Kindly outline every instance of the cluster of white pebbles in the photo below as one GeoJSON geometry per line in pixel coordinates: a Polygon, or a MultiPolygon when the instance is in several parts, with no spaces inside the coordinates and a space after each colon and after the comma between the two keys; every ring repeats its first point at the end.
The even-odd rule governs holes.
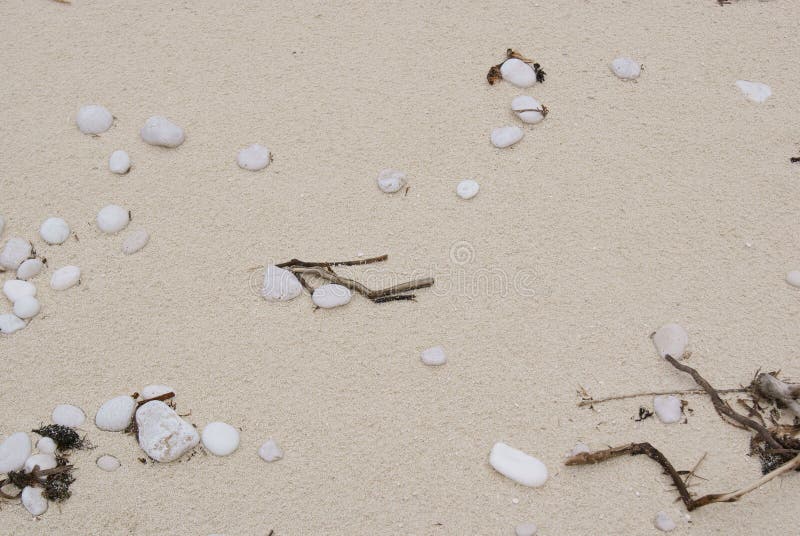
{"type": "MultiPolygon", "coordinates": [[[[517,58],[510,58],[503,62],[500,68],[502,79],[517,87],[525,89],[533,87],[537,84],[537,75],[533,67],[527,63],[517,58]]],[[[532,125],[543,121],[547,113],[546,108],[536,99],[527,95],[520,95],[511,100],[511,113],[524,124],[532,125]]],[[[507,148],[519,142],[524,136],[523,129],[515,125],[508,125],[495,128],[491,131],[490,138],[492,145],[498,148],[507,148]]]]}

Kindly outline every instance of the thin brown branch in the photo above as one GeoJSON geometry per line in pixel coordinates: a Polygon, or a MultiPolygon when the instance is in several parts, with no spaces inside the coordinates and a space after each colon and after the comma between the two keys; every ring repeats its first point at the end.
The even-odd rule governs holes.
{"type": "Polygon", "coordinates": [[[348,261],[326,262],[315,262],[303,261],[298,259],[294,259],[274,265],[281,268],[294,267],[321,267],[344,266],[352,266],[363,265],[386,261],[388,258],[388,254],[375,257],[348,261]]]}
{"type": "MultiPolygon", "coordinates": [[[[644,392],[621,395],[597,399],[591,398],[582,399],[578,404],[579,408],[605,402],[619,400],[649,396],[672,395],[695,395],[706,394],[706,391],[701,389],[690,389],[686,390],[678,390],[662,391],[644,392]]],[[[736,393],[747,392],[749,388],[730,388],[716,391],[719,393],[736,393]]]]}
{"type": "Polygon", "coordinates": [[[291,271],[296,274],[308,274],[317,276],[333,283],[341,285],[349,289],[359,293],[371,300],[398,294],[402,294],[410,291],[429,287],[434,284],[434,278],[425,278],[419,279],[377,290],[370,289],[358,281],[340,276],[328,269],[330,265],[323,267],[319,266],[311,267],[292,267],[291,271]]]}

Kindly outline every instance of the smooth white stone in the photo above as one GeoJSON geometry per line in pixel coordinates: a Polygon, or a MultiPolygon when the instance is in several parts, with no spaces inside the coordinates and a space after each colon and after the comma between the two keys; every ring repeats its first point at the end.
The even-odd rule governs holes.
{"type": "Polygon", "coordinates": [[[80,108],[76,117],[77,126],[84,134],[99,134],[108,130],[111,126],[113,122],[113,116],[109,110],[102,106],[98,105],[88,105],[80,108]]]}
{"type": "Polygon", "coordinates": [[[491,133],[491,141],[494,146],[498,148],[506,148],[518,142],[522,139],[524,132],[519,127],[513,126],[506,126],[493,129],[491,133]]]}
{"type": "Polygon", "coordinates": [[[30,296],[24,296],[14,302],[13,309],[13,314],[22,320],[32,318],[40,312],[41,306],[37,298],[30,296]]]}
{"type": "Polygon", "coordinates": [[[669,532],[675,529],[676,525],[674,521],[664,512],[659,512],[654,520],[654,526],[658,529],[664,532],[669,532]]]}
{"type": "Polygon", "coordinates": [[[498,442],[492,448],[489,461],[491,465],[494,469],[512,480],[523,485],[531,487],[539,487],[545,484],[548,477],[548,472],[546,466],[539,460],[519,450],[515,449],[504,443],[498,442]]]}
{"type": "Polygon", "coordinates": [[[142,405],[136,412],[140,446],[148,456],[159,462],[171,462],[196,446],[200,440],[197,430],[189,423],[183,419],[171,408],[162,401],[151,401],[142,405]]]}
{"type": "Polygon", "coordinates": [[[136,402],[132,397],[122,395],[109,400],[102,405],[97,412],[95,418],[95,425],[102,430],[116,432],[125,430],[131,423],[136,407],[136,402]]]}
{"type": "Polygon", "coordinates": [[[791,285],[795,287],[800,287],[800,271],[795,270],[787,273],[786,278],[786,282],[791,285]]]}
{"type": "Polygon", "coordinates": [[[589,447],[583,443],[577,443],[571,450],[569,455],[571,456],[575,456],[582,453],[590,453],[591,451],[589,447]]]}
{"type": "Polygon", "coordinates": [[[139,228],[128,234],[122,244],[122,252],[127,255],[130,255],[139,251],[149,242],[149,234],[146,230],[139,228]]]}
{"type": "Polygon", "coordinates": [[[296,298],[302,291],[302,285],[294,274],[288,270],[272,265],[266,266],[261,294],[267,301],[286,301],[296,298]]]}
{"type": "Polygon", "coordinates": [[[512,110],[519,119],[528,124],[535,124],[540,122],[545,118],[543,106],[539,101],[529,96],[522,95],[514,98],[511,105],[512,110]]]}
{"type": "Polygon", "coordinates": [[[685,353],[688,342],[688,334],[683,327],[674,323],[669,323],[659,328],[653,335],[652,339],[657,351],[662,358],[668,355],[676,359],[681,359],[685,353]]]}
{"type": "Polygon", "coordinates": [[[43,268],[43,262],[37,258],[25,260],[17,269],[16,275],[19,280],[30,280],[40,273],[43,268]]]}
{"type": "Polygon", "coordinates": [[[148,400],[171,392],[174,393],[175,391],[170,387],[166,385],[156,384],[151,384],[143,388],[141,392],[141,396],[143,400],[148,400]]]}
{"type": "Polygon", "coordinates": [[[654,397],[654,406],[655,412],[661,422],[668,424],[680,421],[682,414],[682,404],[680,399],[672,395],[663,395],[654,397]]]}
{"type": "Polygon", "coordinates": [[[0,317],[0,333],[7,334],[11,334],[19,330],[24,328],[27,324],[22,320],[12,314],[2,314],[0,317]]]}
{"type": "Polygon", "coordinates": [[[45,220],[40,227],[40,235],[45,242],[52,245],[56,245],[61,244],[66,241],[70,233],[70,228],[66,221],[61,218],[52,217],[45,220]]]}
{"type": "Polygon", "coordinates": [[[57,466],[57,460],[53,454],[47,454],[41,453],[39,454],[35,454],[27,458],[24,465],[24,471],[30,474],[37,465],[40,471],[52,469],[57,466]]]}
{"type": "Polygon", "coordinates": [[[53,439],[49,437],[42,437],[37,441],[36,446],[37,450],[41,453],[46,454],[54,454],[57,449],[57,445],[53,439]]]}
{"type": "Polygon", "coordinates": [[[30,437],[24,432],[18,432],[11,435],[0,444],[0,473],[7,473],[11,471],[18,471],[24,467],[25,462],[31,454],[32,447],[30,437]]]}
{"type": "Polygon", "coordinates": [[[50,284],[54,290],[65,290],[72,287],[79,282],[81,273],[80,269],[76,266],[67,265],[57,270],[52,274],[50,284]]]}
{"type": "Polygon", "coordinates": [[[443,347],[439,346],[435,346],[422,351],[421,354],[421,359],[423,363],[427,365],[436,366],[445,364],[447,360],[443,347]]]}
{"type": "Polygon", "coordinates": [[[771,87],[763,83],[741,80],[737,80],[736,85],[747,99],[756,103],[764,103],[772,94],[771,87]]]}
{"type": "Polygon", "coordinates": [[[125,228],[128,224],[130,219],[129,211],[117,205],[110,204],[104,207],[99,211],[96,219],[97,224],[101,231],[111,234],[118,232],[125,228]]]}
{"type": "Polygon", "coordinates": [[[100,469],[104,471],[111,472],[116,471],[121,465],[119,461],[116,457],[109,455],[102,455],[96,460],[96,464],[100,469]]]}
{"type": "Polygon", "coordinates": [[[175,124],[165,117],[161,116],[151,116],[145,123],[140,132],[142,139],[149,144],[159,146],[168,147],[172,148],[181,145],[184,141],[185,137],[183,129],[175,124]]]}
{"type": "Polygon", "coordinates": [[[16,270],[22,263],[22,262],[30,257],[32,252],[32,246],[29,241],[19,237],[11,237],[6,243],[3,249],[0,253],[0,266],[9,270],[16,270]]]}
{"type": "Polygon", "coordinates": [[[60,404],[53,409],[51,417],[53,422],[56,424],[73,428],[81,426],[85,421],[85,414],[83,410],[76,406],[68,404],[60,404]]]}
{"type": "Polygon", "coordinates": [[[312,300],[314,304],[321,308],[332,308],[347,304],[351,299],[352,295],[351,291],[342,285],[334,284],[326,284],[315,289],[312,295],[312,300]]]}
{"type": "Polygon", "coordinates": [[[622,79],[630,80],[638,78],[641,73],[641,65],[632,59],[627,57],[620,57],[615,59],[611,63],[611,68],[616,76],[622,79]]]}
{"type": "Polygon", "coordinates": [[[232,426],[223,422],[211,422],[203,430],[201,438],[204,447],[213,454],[220,456],[226,456],[231,454],[238,448],[240,440],[240,433],[232,426]]]}
{"type": "Polygon", "coordinates": [[[254,171],[260,170],[266,168],[270,162],[270,152],[268,148],[258,144],[253,144],[240,150],[237,157],[237,163],[241,168],[254,171]]]}
{"type": "Polygon", "coordinates": [[[407,181],[405,173],[401,171],[392,169],[384,169],[380,171],[376,180],[380,190],[386,193],[395,193],[405,186],[407,181]]]}
{"type": "Polygon", "coordinates": [[[537,528],[536,524],[531,522],[531,523],[520,524],[515,527],[515,532],[516,536],[534,536],[537,532],[537,528]]]}
{"type": "Polygon", "coordinates": [[[258,451],[258,455],[266,462],[273,462],[283,458],[284,454],[282,450],[273,439],[270,438],[262,444],[258,451]]]}
{"type": "Polygon", "coordinates": [[[22,490],[21,497],[21,501],[23,505],[30,514],[34,516],[38,516],[44,514],[48,508],[48,501],[44,494],[44,488],[40,487],[27,486],[22,490]]]}
{"type": "Polygon", "coordinates": [[[35,297],[37,292],[35,285],[29,282],[16,279],[8,280],[3,284],[3,292],[9,300],[13,303],[24,297],[35,297]]]}
{"type": "Polygon", "coordinates": [[[130,156],[123,150],[115,150],[109,158],[109,167],[110,171],[116,174],[126,174],[130,169],[131,163],[130,156]]]}
{"type": "Polygon", "coordinates": [[[461,181],[460,181],[456,188],[456,192],[459,197],[466,200],[473,198],[477,195],[480,187],[478,183],[471,179],[466,179],[461,181]]]}
{"type": "Polygon", "coordinates": [[[532,66],[516,58],[506,59],[501,66],[500,70],[503,79],[518,87],[525,88],[533,86],[536,82],[536,73],[532,66]]]}

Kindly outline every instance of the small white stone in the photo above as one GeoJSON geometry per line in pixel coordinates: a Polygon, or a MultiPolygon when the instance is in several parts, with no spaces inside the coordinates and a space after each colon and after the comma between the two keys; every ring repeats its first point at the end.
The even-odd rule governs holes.
{"type": "Polygon", "coordinates": [[[104,207],[99,211],[96,219],[97,224],[101,231],[111,234],[119,232],[127,226],[130,220],[130,216],[129,211],[117,205],[110,204],[104,207]]]}
{"type": "Polygon", "coordinates": [[[171,408],[162,401],[151,401],[142,405],[136,412],[140,447],[153,459],[159,462],[170,462],[178,458],[196,446],[200,439],[196,429],[189,423],[183,419],[171,408]]]}
{"type": "Polygon", "coordinates": [[[149,234],[146,230],[139,228],[129,233],[122,244],[122,252],[127,255],[130,255],[139,251],[149,242],[149,234]]]}
{"type": "Polygon", "coordinates": [[[11,334],[23,328],[27,325],[24,321],[12,314],[0,314],[0,333],[7,334],[11,334]]]}
{"type": "Polygon", "coordinates": [[[590,453],[591,451],[589,447],[583,443],[577,443],[572,449],[569,454],[569,456],[575,456],[582,453],[590,453]]]}
{"type": "Polygon", "coordinates": [[[29,282],[16,279],[8,280],[3,284],[3,292],[9,300],[13,303],[24,297],[35,297],[37,292],[35,285],[29,282]]]}
{"type": "Polygon", "coordinates": [[[109,455],[103,455],[96,459],[97,466],[103,471],[112,472],[117,470],[121,465],[119,461],[116,457],[109,455]]]}
{"type": "Polygon", "coordinates": [[[516,536],[534,536],[537,532],[537,527],[535,523],[529,522],[531,523],[527,523],[521,524],[516,526],[515,531],[516,536]]]}
{"type": "Polygon", "coordinates": [[[539,460],[519,450],[515,449],[504,443],[498,442],[492,448],[489,461],[492,467],[503,475],[520,484],[531,487],[539,487],[545,484],[548,477],[548,472],[546,466],[539,460]]]}
{"type": "Polygon", "coordinates": [[[54,454],[57,448],[57,445],[53,439],[49,437],[42,437],[37,441],[36,446],[37,450],[41,453],[46,454],[54,454]]]}
{"type": "Polygon", "coordinates": [[[52,217],[45,220],[40,227],[40,235],[45,242],[52,245],[56,245],[61,244],[66,241],[70,233],[70,228],[66,221],[61,218],[52,217]]]}
{"type": "Polygon", "coordinates": [[[384,169],[379,172],[377,179],[377,183],[380,190],[386,193],[394,193],[398,191],[406,185],[406,174],[402,171],[391,169],[384,169]]]}
{"type": "Polygon", "coordinates": [[[521,128],[514,126],[506,126],[504,127],[499,127],[492,130],[491,135],[491,141],[494,146],[498,148],[505,148],[515,144],[521,140],[524,134],[521,128]]]}
{"type": "Polygon", "coordinates": [[[172,148],[181,145],[184,141],[185,137],[183,129],[175,124],[165,117],[161,116],[151,116],[145,123],[140,132],[142,139],[149,144],[159,146],[168,147],[172,148]]]}
{"type": "Polygon", "coordinates": [[[258,451],[258,455],[266,462],[273,462],[283,458],[284,454],[282,450],[273,439],[270,438],[262,444],[258,451]]]}
{"type": "Polygon", "coordinates": [[[25,260],[17,269],[16,275],[19,280],[30,280],[40,273],[43,268],[43,262],[37,258],[25,260]]]}
{"type": "Polygon", "coordinates": [[[83,410],[77,406],[66,404],[60,404],[53,409],[51,417],[53,422],[56,424],[73,428],[81,426],[85,421],[85,414],[83,410]]]}
{"type": "Polygon", "coordinates": [[[682,326],[674,323],[670,323],[661,327],[653,334],[652,339],[658,353],[662,358],[668,355],[676,359],[681,359],[685,353],[688,342],[688,334],[682,326]]]}
{"type": "Polygon", "coordinates": [[[131,162],[128,153],[123,150],[115,150],[109,158],[109,167],[110,171],[116,174],[126,174],[130,170],[131,162]]]}
{"type": "Polygon", "coordinates": [[[500,68],[501,74],[503,79],[518,87],[525,88],[533,86],[536,82],[536,74],[533,67],[519,59],[515,58],[505,60],[500,68]]]}
{"type": "Polygon", "coordinates": [[[789,285],[800,288],[800,271],[796,270],[787,273],[786,277],[786,281],[789,285]]]}
{"type": "Polygon", "coordinates": [[[24,320],[32,318],[40,312],[41,306],[37,298],[30,296],[24,296],[14,302],[13,311],[14,315],[24,320]]]}
{"type": "Polygon", "coordinates": [[[232,426],[226,423],[220,422],[211,422],[203,430],[201,438],[204,447],[213,454],[220,456],[227,456],[234,452],[239,446],[240,436],[239,432],[232,426]]]}
{"type": "Polygon", "coordinates": [[[530,124],[535,124],[541,122],[545,117],[545,107],[537,100],[529,96],[522,95],[514,98],[511,105],[512,110],[519,119],[525,123],[530,124]]]}
{"type": "Polygon", "coordinates": [[[143,388],[141,392],[141,396],[143,400],[149,400],[171,392],[174,393],[175,391],[170,387],[166,385],[156,384],[151,384],[143,388]]]}
{"type": "Polygon", "coordinates": [[[466,200],[473,198],[477,195],[480,187],[478,183],[471,179],[466,179],[461,181],[460,181],[456,188],[456,192],[459,197],[466,200]]]}
{"type": "Polygon", "coordinates": [[[630,80],[638,78],[641,73],[641,65],[632,59],[627,57],[620,57],[613,60],[610,67],[616,76],[622,79],[630,80]]]}
{"type": "Polygon", "coordinates": [[[654,397],[654,406],[655,412],[661,422],[666,424],[678,422],[682,416],[682,404],[680,399],[672,395],[663,395],[654,397]]]}
{"type": "Polygon", "coordinates": [[[47,454],[41,453],[39,454],[35,454],[27,458],[24,465],[24,471],[30,474],[37,465],[40,471],[52,469],[57,466],[57,460],[53,454],[47,454]]]}
{"type": "Polygon", "coordinates": [[[27,486],[22,490],[21,497],[21,501],[23,505],[30,514],[34,516],[38,516],[44,514],[48,508],[48,501],[44,494],[44,488],[36,486],[27,486]]]}
{"type": "Polygon", "coordinates": [[[0,473],[7,473],[11,471],[18,471],[24,467],[25,462],[31,454],[32,447],[30,437],[24,432],[18,432],[11,435],[0,444],[0,473]]]}
{"type": "Polygon", "coordinates": [[[76,121],[79,129],[86,134],[99,134],[108,130],[111,126],[113,122],[113,117],[110,111],[104,107],[99,105],[88,105],[80,108],[76,117],[76,121]]]}
{"type": "Polygon", "coordinates": [[[421,354],[421,359],[424,364],[432,366],[436,366],[445,364],[447,360],[444,350],[441,346],[435,346],[422,351],[421,354]]]}
{"type": "Polygon", "coordinates": [[[267,301],[286,301],[296,298],[302,291],[302,285],[294,274],[288,270],[272,265],[266,266],[261,294],[267,301]]]}
{"type": "Polygon", "coordinates": [[[334,284],[326,284],[315,289],[312,295],[312,300],[314,304],[321,308],[332,308],[347,304],[351,300],[352,294],[350,290],[342,285],[334,284]]]}
{"type": "Polygon", "coordinates": [[[669,515],[664,512],[659,512],[654,520],[654,526],[658,529],[664,532],[670,532],[676,528],[675,522],[671,519],[669,515]]]}
{"type": "Polygon", "coordinates": [[[270,152],[268,148],[258,144],[253,144],[240,150],[237,157],[237,163],[241,168],[254,171],[260,170],[266,168],[270,162],[270,152]]]}
{"type": "Polygon", "coordinates": [[[32,252],[32,246],[29,241],[19,237],[11,237],[6,243],[0,255],[0,266],[8,270],[16,270],[22,263],[22,262],[30,257],[32,252]]]}
{"type": "Polygon", "coordinates": [[[736,85],[747,99],[756,103],[764,103],[772,94],[771,87],[763,83],[741,80],[737,80],[736,85]]]}
{"type": "Polygon", "coordinates": [[[70,288],[79,282],[81,274],[80,267],[68,265],[61,268],[53,272],[50,283],[51,287],[55,290],[65,290],[70,288]]]}
{"type": "Polygon", "coordinates": [[[130,424],[136,409],[136,402],[131,396],[118,396],[104,403],[99,409],[95,417],[95,425],[102,430],[116,432],[125,430],[130,424]]]}

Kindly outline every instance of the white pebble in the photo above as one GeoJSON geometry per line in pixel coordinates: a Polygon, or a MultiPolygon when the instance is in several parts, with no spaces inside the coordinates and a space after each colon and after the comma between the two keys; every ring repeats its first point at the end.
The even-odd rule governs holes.
{"type": "Polygon", "coordinates": [[[800,271],[795,270],[787,273],[786,278],[786,282],[792,286],[796,287],[800,287],[800,271]]]}
{"type": "Polygon", "coordinates": [[[505,60],[500,68],[501,74],[503,79],[518,87],[525,88],[533,86],[536,82],[536,74],[533,67],[519,59],[515,58],[505,60]]]}
{"type": "Polygon", "coordinates": [[[0,333],[7,334],[11,334],[23,328],[27,325],[24,321],[12,314],[0,314],[0,333]]]}
{"type": "Polygon", "coordinates": [[[535,124],[541,122],[545,117],[545,107],[537,100],[529,96],[522,95],[514,98],[511,105],[512,110],[519,119],[525,123],[530,124],[535,124]]]}
{"type": "Polygon", "coordinates": [[[102,430],[116,432],[125,430],[131,423],[137,405],[135,400],[129,396],[118,396],[104,403],[97,412],[95,418],[95,425],[102,430]]]}
{"type": "Polygon", "coordinates": [[[116,457],[109,455],[103,455],[96,459],[97,466],[103,471],[112,472],[117,470],[121,465],[119,461],[116,457]]]}
{"type": "Polygon", "coordinates": [[[122,244],[122,252],[127,255],[130,255],[139,251],[149,242],[149,234],[146,230],[139,228],[128,234],[122,244]]]}
{"type": "Polygon", "coordinates": [[[23,505],[30,514],[34,516],[38,516],[44,514],[48,508],[48,501],[44,494],[44,488],[36,486],[27,486],[23,488],[21,495],[21,501],[23,505]]]}
{"type": "Polygon", "coordinates": [[[40,235],[45,242],[52,245],[56,245],[61,244],[66,241],[70,233],[70,228],[66,221],[61,218],[52,217],[45,220],[40,227],[40,235]]]}
{"type": "Polygon", "coordinates": [[[527,523],[521,524],[516,526],[515,531],[516,536],[534,536],[537,532],[537,527],[535,523],[529,522],[531,523],[527,523]]]}
{"type": "Polygon", "coordinates": [[[53,272],[50,283],[51,287],[55,290],[65,290],[72,287],[79,282],[81,274],[80,267],[69,265],[61,268],[53,272]]]}
{"type": "Polygon", "coordinates": [[[505,148],[515,144],[521,140],[524,134],[521,128],[514,126],[506,126],[504,127],[499,127],[492,130],[491,135],[491,141],[494,146],[498,148],[505,148]]]}
{"type": "Polygon", "coordinates": [[[654,520],[654,526],[658,529],[664,532],[669,532],[675,529],[676,525],[674,521],[664,512],[659,512],[654,520]]]}
{"type": "Polygon", "coordinates": [[[181,145],[184,141],[185,137],[183,129],[175,124],[165,117],[161,116],[151,116],[145,123],[140,132],[142,139],[149,144],[159,146],[168,147],[172,148],[181,145]]]}
{"type": "Polygon", "coordinates": [[[688,342],[688,334],[682,326],[674,323],[670,323],[661,327],[653,334],[652,339],[658,353],[662,358],[668,355],[676,359],[681,359],[685,353],[688,342]]]}
{"type": "Polygon", "coordinates": [[[294,274],[290,271],[273,265],[266,266],[261,295],[267,301],[286,301],[296,298],[302,291],[302,285],[294,274]]]}
{"type": "Polygon", "coordinates": [[[655,412],[661,422],[666,424],[678,422],[682,416],[682,401],[673,395],[662,395],[654,397],[654,406],[655,412]]]}
{"type": "Polygon", "coordinates": [[[15,315],[23,320],[32,318],[40,312],[41,306],[37,298],[30,296],[24,296],[14,302],[13,309],[14,316],[15,315]]]}
{"type": "Polygon", "coordinates": [[[392,169],[384,169],[379,172],[377,179],[377,183],[380,190],[386,193],[394,193],[400,190],[407,182],[405,173],[401,171],[392,169]]]}
{"type": "Polygon", "coordinates": [[[48,454],[54,454],[57,448],[57,445],[53,439],[49,437],[42,437],[37,441],[36,446],[37,450],[41,453],[48,454]]]}
{"type": "Polygon", "coordinates": [[[539,487],[545,484],[548,477],[548,472],[546,466],[539,460],[519,450],[515,449],[504,443],[498,442],[492,448],[489,461],[492,467],[503,475],[520,484],[531,487],[539,487]]]}
{"type": "Polygon", "coordinates": [[[109,167],[110,171],[116,174],[126,174],[130,170],[131,162],[130,158],[127,152],[123,150],[115,150],[109,158],[109,167]]]}
{"type": "Polygon", "coordinates": [[[471,179],[466,179],[461,181],[460,181],[456,188],[456,192],[459,197],[466,200],[470,199],[474,197],[478,194],[479,188],[479,184],[475,181],[471,179]]]}
{"type": "Polygon", "coordinates": [[[19,280],[30,280],[40,273],[43,267],[43,262],[37,258],[25,260],[17,269],[16,275],[19,280]]]}
{"type": "Polygon", "coordinates": [[[226,423],[220,422],[211,422],[203,430],[201,438],[204,447],[213,454],[220,456],[227,456],[234,452],[239,446],[240,436],[239,432],[232,426],[226,423]]]}
{"type": "Polygon", "coordinates": [[[19,237],[13,237],[7,241],[0,255],[0,266],[9,270],[16,270],[22,263],[22,262],[30,257],[32,252],[32,246],[29,241],[19,237]]]}
{"type": "Polygon", "coordinates": [[[24,471],[27,473],[31,473],[37,465],[40,471],[52,469],[57,466],[57,460],[53,454],[47,454],[42,453],[38,454],[35,454],[27,458],[24,465],[24,471]]]}
{"type": "Polygon", "coordinates": [[[351,300],[352,294],[350,290],[342,285],[334,284],[326,284],[315,289],[312,295],[312,300],[314,304],[321,308],[332,308],[347,304],[351,300]]]}
{"type": "Polygon", "coordinates": [[[35,285],[29,282],[16,279],[8,280],[3,284],[3,292],[9,300],[13,303],[24,297],[31,297],[36,296],[37,291],[35,285]]]}
{"type": "Polygon", "coordinates": [[[174,393],[175,391],[170,387],[166,385],[156,384],[151,384],[143,388],[141,392],[141,396],[143,400],[149,400],[171,392],[174,393]]]}
{"type": "Polygon", "coordinates": [[[447,360],[444,350],[441,346],[435,346],[422,351],[421,355],[421,359],[424,364],[432,366],[436,366],[445,364],[447,360]]]}
{"type": "Polygon", "coordinates": [[[283,458],[284,453],[274,440],[270,438],[265,442],[261,446],[258,451],[258,455],[266,462],[273,462],[283,458]]]}
{"type": "Polygon", "coordinates": [[[192,425],[183,419],[171,408],[162,401],[151,401],[142,405],[136,412],[136,419],[138,427],[139,444],[148,456],[159,462],[170,462],[178,458],[196,446],[200,439],[198,432],[192,425]]]}
{"type": "Polygon", "coordinates": [[[764,103],[772,94],[771,87],[763,83],[741,80],[737,80],[736,85],[747,99],[756,103],[764,103]]]}
{"type": "Polygon", "coordinates": [[[630,80],[638,78],[641,73],[641,65],[632,59],[627,57],[620,57],[613,60],[610,67],[616,76],[622,79],[630,80]]]}
{"type": "Polygon", "coordinates": [[[18,432],[11,435],[0,444],[0,473],[7,473],[11,471],[18,471],[24,467],[25,462],[31,454],[32,447],[30,437],[24,432],[18,432]]]}
{"type": "Polygon", "coordinates": [[[76,117],[77,126],[84,134],[99,134],[108,130],[111,126],[113,122],[113,117],[110,111],[104,107],[99,105],[88,105],[80,108],[76,117]]]}
{"type": "Polygon", "coordinates": [[[51,417],[53,422],[56,424],[73,428],[81,426],[85,421],[85,414],[83,410],[77,406],[66,404],[60,404],[53,409],[51,417]]]}
{"type": "Polygon", "coordinates": [[[104,207],[99,211],[96,219],[97,224],[101,231],[111,234],[118,232],[125,228],[128,224],[130,220],[130,216],[129,211],[117,205],[110,204],[104,207]]]}
{"type": "Polygon", "coordinates": [[[254,171],[260,170],[266,168],[270,162],[270,152],[268,148],[258,144],[253,144],[240,150],[237,157],[237,163],[241,168],[254,171]]]}

